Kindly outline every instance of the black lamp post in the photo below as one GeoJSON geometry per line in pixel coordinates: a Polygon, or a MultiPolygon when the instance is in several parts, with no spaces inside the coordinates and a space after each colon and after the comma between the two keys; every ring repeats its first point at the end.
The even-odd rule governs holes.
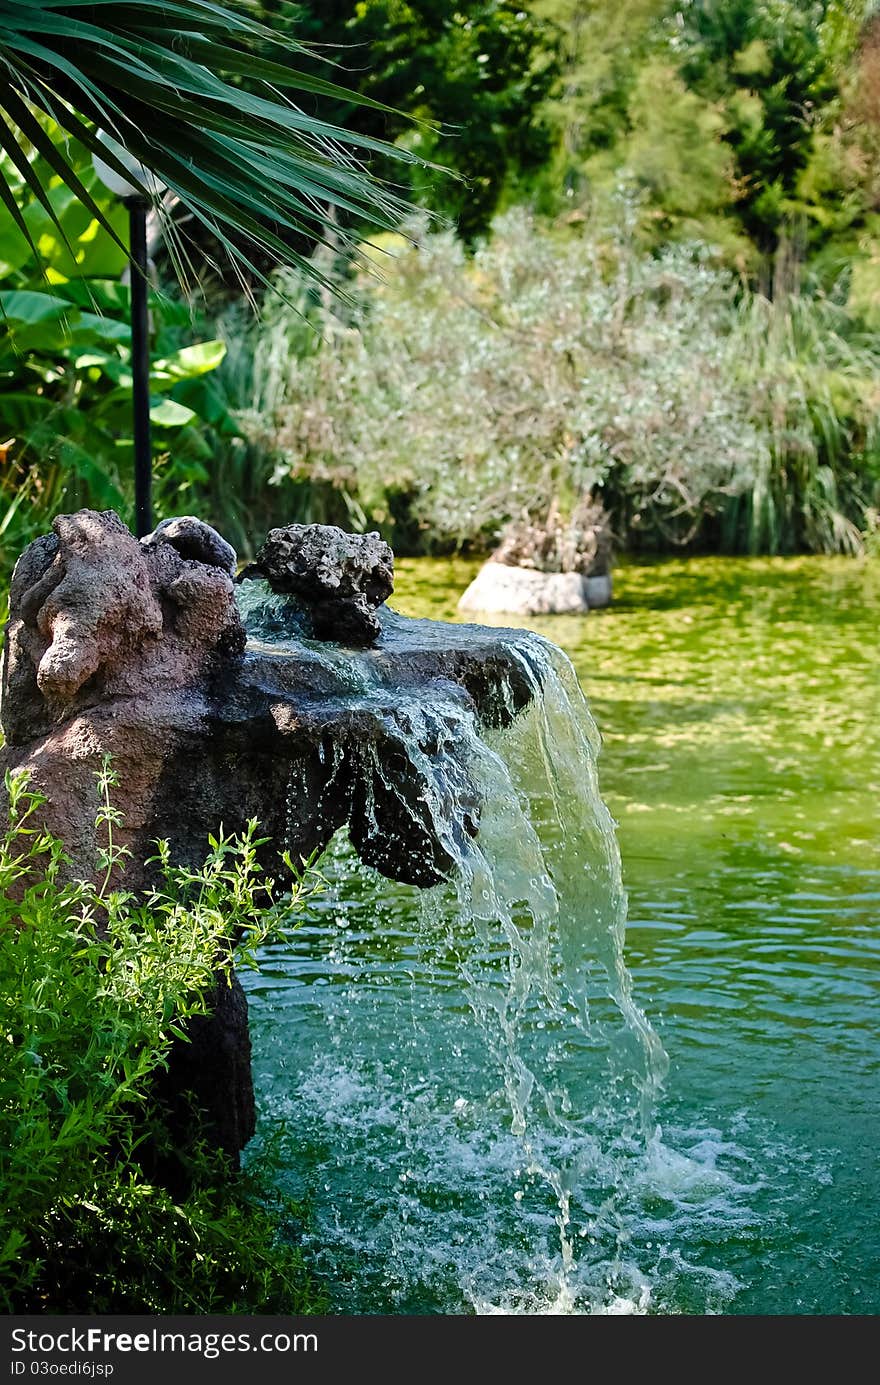
{"type": "Polygon", "coordinates": [[[129,212],[131,275],[131,356],[132,364],[135,515],[135,534],[139,538],[149,534],[153,529],[151,500],[152,470],[149,383],[150,374],[146,218],[149,204],[143,197],[134,196],[124,199],[129,212]]]}
{"type": "Polygon", "coordinates": [[[139,538],[152,531],[152,457],[150,436],[148,270],[146,223],[150,202],[148,194],[157,190],[156,180],[137,159],[130,155],[114,140],[102,132],[99,138],[138,182],[130,182],[96,155],[93,160],[95,171],[104,185],[124,202],[129,214],[130,238],[129,246],[131,303],[131,360],[132,368],[135,515],[135,533],[139,538]]]}

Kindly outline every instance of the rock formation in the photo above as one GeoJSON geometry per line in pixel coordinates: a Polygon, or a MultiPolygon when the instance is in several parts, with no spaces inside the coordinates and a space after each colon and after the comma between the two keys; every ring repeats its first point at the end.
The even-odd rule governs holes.
{"type": "Polygon", "coordinates": [[[393,592],[393,553],[376,532],[364,535],[350,534],[334,526],[290,525],[271,530],[246,576],[265,576],[274,592],[295,594],[307,613],[313,637],[353,646],[374,645],[382,629],[376,610],[393,592]]]}
{"type": "MultiPolygon", "coordinates": [[[[273,530],[238,590],[234,583],[235,553],[218,533],[193,516],[168,520],[138,543],[115,513],[85,511],[55,519],[52,532],[26,548],[13,573],[3,659],[1,768],[25,766],[45,800],[46,824],[65,843],[76,876],[95,870],[96,769],[109,751],[120,781],[115,804],[125,816],[119,843],[132,851],[125,884],[136,890],[148,884],[146,862],[158,837],[169,839],[174,862],[200,865],[211,830],[241,831],[254,816],[267,838],[266,863],[277,877],[282,849],[304,858],[322,849],[344,824],[362,860],[393,878],[427,887],[451,870],[450,841],[479,831],[480,799],[460,743],[460,712],[492,727],[507,724],[533,696],[538,672],[511,633],[406,620],[382,606],[393,587],[393,555],[377,535],[353,536],[325,526],[296,526],[273,530]],[[401,688],[420,689],[416,718],[399,697],[401,688]]],[[[166,1084],[169,1092],[193,1090],[221,1147],[236,1156],[255,1126],[245,997],[238,985],[219,988],[214,1014],[192,1027],[192,1044],[178,1046],[166,1084]]]]}

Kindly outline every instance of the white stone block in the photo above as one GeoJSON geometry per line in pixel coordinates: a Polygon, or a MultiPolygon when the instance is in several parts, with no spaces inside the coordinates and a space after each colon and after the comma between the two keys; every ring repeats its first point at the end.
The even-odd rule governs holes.
{"type": "Polygon", "coordinates": [[[576,573],[547,573],[487,561],[458,602],[458,609],[463,612],[479,612],[490,614],[528,615],[586,613],[589,608],[586,579],[576,573]]]}

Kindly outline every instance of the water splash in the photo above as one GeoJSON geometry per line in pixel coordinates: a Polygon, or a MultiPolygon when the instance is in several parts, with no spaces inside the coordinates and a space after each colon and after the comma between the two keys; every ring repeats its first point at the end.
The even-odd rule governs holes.
{"type": "Polygon", "coordinates": [[[662,1046],[634,998],[623,956],[625,901],[613,824],[597,790],[597,730],[566,658],[554,647],[534,637],[522,642],[520,658],[535,690],[532,706],[505,731],[482,736],[468,715],[460,712],[455,736],[484,802],[477,839],[446,832],[441,803],[433,818],[457,867],[453,887],[456,907],[450,908],[449,891],[438,890],[422,901],[423,927],[451,947],[469,925],[475,942],[461,953],[458,966],[463,991],[502,1082],[526,1177],[545,1182],[555,1200],[559,1242],[558,1305],[574,1302],[569,1284],[578,1255],[571,1200],[592,1183],[601,1190],[604,1220],[611,1216],[620,1169],[608,1146],[607,1131],[614,1130],[613,1144],[631,1150],[655,1138],[654,1104],[668,1064],[662,1046]],[[582,1104],[585,1085],[591,1090],[591,1105],[582,1104]]]}
{"type": "MultiPolygon", "coordinates": [[[[300,977],[311,994],[290,1000],[298,1010],[287,1040],[295,1049],[287,1092],[274,1083],[274,1112],[283,1125],[288,1185],[314,1205],[315,1247],[348,1310],[507,1313],[648,1312],[671,1267],[659,1271],[655,1242],[635,1252],[647,1202],[681,1195],[709,1204],[739,1187],[727,1174],[708,1176],[701,1155],[667,1153],[656,1123],[656,1102],[668,1065],[660,1041],[634,998],[623,952],[626,906],[614,826],[597,788],[598,733],[566,656],[540,637],[522,634],[511,650],[533,691],[533,702],[503,730],[482,729],[459,695],[388,687],[380,657],[344,652],[350,707],[373,709],[419,771],[420,804],[455,869],[450,881],[426,892],[397,887],[392,914],[370,920],[352,900],[369,898],[369,871],[356,878],[343,848],[331,853],[327,873],[336,877],[334,945],[325,963],[309,955],[309,932],[304,930],[300,977]],[[479,831],[462,825],[478,811],[479,831]]],[[[416,810],[369,740],[356,747],[361,780],[397,797],[401,816],[416,810]]],[[[735,1281],[679,1259],[672,1276],[709,1276],[718,1301],[735,1290],[735,1281]]],[[[311,646],[312,657],[341,660],[342,651],[311,646]]],[[[325,922],[311,934],[326,949],[325,922]]]]}

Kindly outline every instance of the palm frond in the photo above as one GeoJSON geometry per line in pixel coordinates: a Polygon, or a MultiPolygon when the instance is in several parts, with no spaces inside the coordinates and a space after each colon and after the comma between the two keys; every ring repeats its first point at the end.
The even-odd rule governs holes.
{"type": "MultiPolygon", "coordinates": [[[[326,98],[382,109],[380,103],[295,67],[297,54],[314,64],[314,52],[288,39],[281,40],[239,8],[206,0],[0,0],[0,144],[36,197],[46,204],[26,151],[35,150],[113,236],[117,234],[83,184],[65,150],[50,139],[37,115],[42,112],[129,182],[141,185],[122,158],[125,152],[171,191],[195,222],[211,230],[239,270],[263,280],[255,260],[266,254],[323,282],[319,266],[291,249],[291,242],[323,242],[331,207],[380,227],[396,227],[408,207],[393,190],[370,175],[364,160],[376,152],[407,162],[420,162],[413,153],[329,123],[300,105],[296,97],[326,98]],[[259,45],[260,57],[247,49],[259,45]],[[247,76],[247,89],[236,83],[247,76]]],[[[0,181],[0,198],[25,236],[28,228],[16,213],[12,190],[0,181]]],[[[182,267],[186,258],[178,233],[167,221],[175,263],[182,267]]],[[[345,232],[334,227],[334,245],[347,246],[345,232]]]]}

